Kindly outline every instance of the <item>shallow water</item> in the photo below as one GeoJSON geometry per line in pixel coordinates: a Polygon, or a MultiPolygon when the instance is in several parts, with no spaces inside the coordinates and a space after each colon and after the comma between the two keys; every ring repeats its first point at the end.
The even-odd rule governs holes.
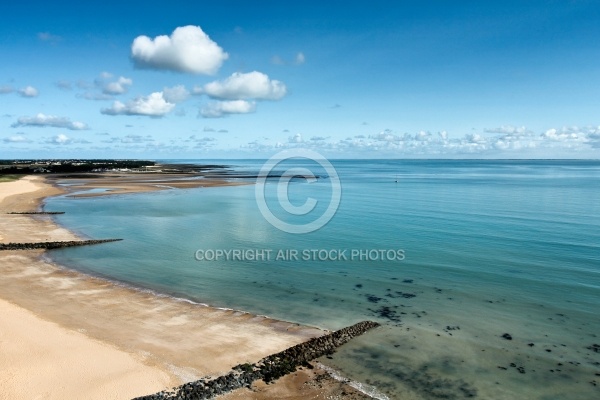
{"type": "MultiPolygon", "coordinates": [[[[357,381],[371,384],[391,398],[476,398],[587,399],[600,397],[600,355],[587,348],[600,340],[600,161],[461,161],[333,160],[341,181],[342,199],[335,217],[320,230],[299,236],[277,230],[262,217],[255,202],[255,185],[202,189],[179,190],[98,198],[56,198],[47,200],[46,211],[67,211],[55,218],[66,227],[94,238],[121,237],[124,241],[98,246],[64,249],[51,252],[56,261],[83,271],[192,300],[332,329],[373,318],[386,326],[343,347],[333,358],[321,360],[357,381]],[[404,250],[405,260],[275,260],[277,250],[312,250],[404,250]],[[196,261],[196,250],[271,250],[269,261],[234,260],[196,261]],[[513,340],[500,337],[508,332],[513,340]]],[[[299,205],[309,196],[319,200],[316,211],[323,211],[331,193],[331,178],[321,171],[317,183],[293,180],[288,191],[293,204],[299,205]]],[[[238,171],[259,171],[261,161],[224,161],[238,171]]],[[[275,182],[267,184],[267,198],[271,203],[276,197],[275,182]]]]}

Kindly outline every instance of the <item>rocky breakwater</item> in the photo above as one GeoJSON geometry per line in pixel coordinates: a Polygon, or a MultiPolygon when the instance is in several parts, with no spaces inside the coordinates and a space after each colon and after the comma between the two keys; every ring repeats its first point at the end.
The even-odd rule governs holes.
{"type": "Polygon", "coordinates": [[[5,214],[14,215],[54,215],[65,214],[65,212],[45,212],[41,211],[37,212],[9,212],[5,214]]]}
{"type": "Polygon", "coordinates": [[[364,321],[356,324],[291,347],[281,352],[268,356],[253,364],[248,363],[235,366],[232,371],[227,374],[211,380],[203,379],[185,384],[170,391],[164,391],[151,395],[139,397],[133,400],[187,400],[208,399],[242,387],[249,387],[255,381],[260,379],[269,382],[295,371],[298,366],[305,365],[310,361],[322,356],[333,354],[338,347],[346,343],[355,337],[361,335],[369,330],[381,325],[371,321],[364,321]]]}
{"type": "Polygon", "coordinates": [[[101,240],[91,240],[69,241],[36,242],[30,243],[0,243],[0,251],[5,250],[26,250],[49,249],[53,249],[69,247],[91,245],[106,243],[111,242],[120,241],[124,239],[103,239],[101,240]]]}

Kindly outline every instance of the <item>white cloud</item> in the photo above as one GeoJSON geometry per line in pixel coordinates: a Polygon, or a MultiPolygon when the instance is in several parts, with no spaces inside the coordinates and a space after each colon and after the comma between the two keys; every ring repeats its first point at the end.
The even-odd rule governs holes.
{"type": "Polygon", "coordinates": [[[128,89],[133,83],[132,79],[121,76],[115,81],[109,82],[105,82],[102,89],[103,93],[109,95],[115,95],[122,94],[126,93],[128,89]]]}
{"type": "Polygon", "coordinates": [[[167,101],[166,101],[162,92],[155,92],[147,96],[139,97],[125,104],[119,101],[115,101],[111,107],[102,109],[100,113],[107,115],[138,115],[154,117],[162,117],[171,111],[176,105],[167,101]]]}
{"type": "Polygon", "coordinates": [[[247,73],[235,73],[223,81],[216,81],[209,83],[204,86],[204,92],[212,98],[232,100],[239,99],[278,100],[285,96],[287,92],[287,88],[282,82],[275,80],[270,80],[267,75],[257,71],[247,73]]]}
{"type": "Polygon", "coordinates": [[[38,90],[35,88],[31,86],[26,86],[26,87],[19,90],[19,94],[23,97],[29,97],[27,98],[37,97],[39,94],[38,90]]]}
{"type": "MultiPolygon", "coordinates": [[[[576,141],[585,140],[586,136],[585,132],[580,132],[575,126],[575,129],[563,128],[560,130],[553,128],[548,130],[542,134],[543,138],[553,141],[558,141],[563,142],[575,140],[576,141]]],[[[590,134],[586,135],[590,138],[590,134]]]]}
{"type": "Polygon", "coordinates": [[[42,114],[40,113],[33,117],[22,117],[18,118],[17,122],[10,125],[13,127],[29,126],[36,127],[48,127],[65,128],[71,130],[85,130],[90,128],[84,123],[75,121],[72,121],[68,118],[42,114]]]}
{"type": "Polygon", "coordinates": [[[23,135],[21,135],[17,134],[3,139],[3,142],[8,143],[31,143],[32,141],[23,135]]]}
{"type": "Polygon", "coordinates": [[[199,114],[203,117],[208,118],[219,118],[231,114],[245,114],[254,112],[256,108],[256,104],[254,102],[250,102],[243,100],[235,100],[231,101],[218,101],[209,103],[201,109],[199,114]]]}
{"type": "Polygon", "coordinates": [[[163,90],[163,94],[166,101],[170,103],[180,103],[188,99],[191,93],[182,85],[178,85],[171,88],[165,87],[163,90]]]}
{"type": "Polygon", "coordinates": [[[486,129],[483,132],[488,133],[505,134],[510,135],[519,135],[532,133],[525,126],[517,127],[510,125],[504,125],[498,128],[486,129]]]}
{"type": "Polygon", "coordinates": [[[209,37],[200,27],[190,25],[176,28],[170,36],[162,35],[152,39],[147,36],[139,36],[132,42],[131,55],[136,67],[211,75],[217,72],[224,61],[228,58],[228,54],[209,37]]]}
{"type": "Polygon", "coordinates": [[[63,134],[59,134],[46,141],[46,142],[50,144],[61,145],[69,144],[73,142],[73,140],[67,136],[63,134]]]}
{"type": "Polygon", "coordinates": [[[296,134],[288,138],[288,142],[291,143],[303,143],[304,141],[301,134],[299,133],[296,134]]]}

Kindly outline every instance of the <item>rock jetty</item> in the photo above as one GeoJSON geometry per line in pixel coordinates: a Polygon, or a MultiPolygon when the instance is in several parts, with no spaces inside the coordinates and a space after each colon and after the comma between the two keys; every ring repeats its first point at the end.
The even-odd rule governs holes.
{"type": "Polygon", "coordinates": [[[65,214],[65,212],[43,212],[39,211],[41,212],[9,212],[5,214],[14,215],[52,215],[65,214]]]}
{"type": "Polygon", "coordinates": [[[49,249],[53,249],[69,247],[91,245],[106,243],[111,242],[120,241],[124,239],[103,239],[101,240],[92,240],[70,241],[37,242],[31,243],[0,243],[0,251],[5,250],[26,250],[49,249]]]}
{"type": "Polygon", "coordinates": [[[235,366],[232,371],[227,374],[211,380],[203,379],[185,384],[170,391],[164,391],[151,395],[139,397],[133,400],[185,400],[208,399],[242,387],[249,387],[255,381],[260,379],[269,382],[295,371],[298,366],[305,365],[310,361],[322,356],[333,354],[338,347],[369,330],[379,326],[381,324],[370,321],[364,321],[356,324],[294,346],[283,351],[264,358],[253,364],[248,363],[235,366]]]}

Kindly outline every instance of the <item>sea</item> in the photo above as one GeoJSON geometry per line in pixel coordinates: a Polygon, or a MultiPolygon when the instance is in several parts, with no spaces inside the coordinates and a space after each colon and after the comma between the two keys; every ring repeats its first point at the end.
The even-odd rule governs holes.
{"type": "Polygon", "coordinates": [[[328,160],[291,158],[274,165],[263,160],[166,160],[162,162],[224,165],[223,177],[240,185],[85,198],[61,196],[46,200],[45,211],[65,211],[55,217],[58,223],[88,238],[124,238],[122,242],[54,250],[49,254],[58,263],[89,274],[203,304],[233,309],[333,330],[364,320],[376,320],[383,325],[343,346],[334,354],[318,361],[374,397],[382,399],[600,399],[600,160],[328,160]]]}

